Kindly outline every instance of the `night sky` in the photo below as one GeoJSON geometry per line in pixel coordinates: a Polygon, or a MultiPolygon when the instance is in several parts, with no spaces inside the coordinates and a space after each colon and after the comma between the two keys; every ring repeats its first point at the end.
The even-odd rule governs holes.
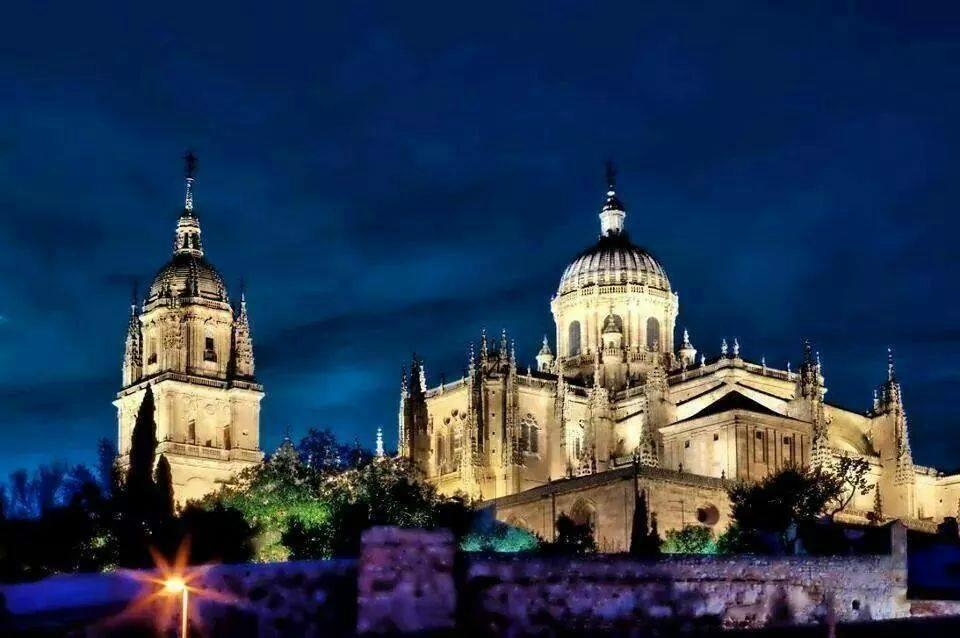
{"type": "Polygon", "coordinates": [[[415,350],[425,358],[429,384],[461,375],[469,339],[505,328],[516,338],[522,365],[531,362],[544,332],[554,335],[548,301],[568,260],[596,239],[604,192],[603,161],[615,159],[631,237],[659,257],[680,297],[680,320],[700,350],[716,356],[722,338],[739,337],[745,358],[798,364],[805,336],[821,351],[830,401],[863,411],[885,375],[886,347],[893,344],[905,395],[915,462],[950,469],[959,466],[960,302],[957,298],[960,148],[960,16],[947,13],[955,3],[812,2],[785,9],[758,3],[552,3],[542,3],[346,3],[229,3],[6,3],[0,39],[0,474],[54,459],[92,461],[97,438],[117,436],[112,397],[118,388],[131,282],[146,286],[169,255],[183,188],[181,155],[191,147],[201,158],[195,195],[207,253],[237,295],[241,276],[247,282],[259,377],[266,387],[261,428],[265,450],[316,425],[371,446],[379,424],[395,446],[400,368],[415,350]]]}

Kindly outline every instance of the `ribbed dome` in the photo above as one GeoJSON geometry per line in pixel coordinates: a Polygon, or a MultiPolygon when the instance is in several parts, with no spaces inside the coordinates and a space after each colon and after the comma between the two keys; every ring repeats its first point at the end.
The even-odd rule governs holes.
{"type": "Polygon", "coordinates": [[[221,276],[214,266],[201,255],[195,253],[177,252],[171,259],[156,275],[150,287],[147,299],[148,303],[165,296],[182,297],[197,297],[211,301],[229,303],[225,285],[221,276]]]}
{"type": "Polygon", "coordinates": [[[578,255],[563,272],[557,295],[562,295],[594,285],[641,284],[665,291],[671,291],[670,284],[665,271],[658,261],[648,251],[631,243],[625,231],[602,236],[596,244],[578,255]]]}

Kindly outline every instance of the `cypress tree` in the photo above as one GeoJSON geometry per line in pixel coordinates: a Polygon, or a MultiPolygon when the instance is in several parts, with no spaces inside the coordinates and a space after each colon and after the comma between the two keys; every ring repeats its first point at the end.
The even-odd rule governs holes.
{"type": "Polygon", "coordinates": [[[174,515],[174,499],[171,468],[169,463],[164,454],[160,454],[155,473],[157,508],[158,513],[168,517],[174,515]]]}
{"type": "Polygon", "coordinates": [[[130,462],[127,474],[127,489],[131,506],[141,508],[152,502],[153,489],[154,485],[153,478],[154,456],[157,444],[156,434],[155,411],[155,401],[152,388],[148,386],[137,415],[131,437],[130,462]]]}
{"type": "Polygon", "coordinates": [[[639,557],[657,556],[660,552],[660,540],[657,525],[656,514],[649,512],[646,494],[643,490],[635,489],[635,505],[632,523],[631,538],[629,552],[632,556],[639,557]]]}

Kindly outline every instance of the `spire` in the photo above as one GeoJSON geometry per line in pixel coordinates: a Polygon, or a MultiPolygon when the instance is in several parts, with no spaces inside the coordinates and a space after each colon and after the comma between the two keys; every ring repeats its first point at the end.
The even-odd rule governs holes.
{"type": "Polygon", "coordinates": [[[193,185],[195,178],[195,174],[197,163],[197,159],[195,155],[192,151],[188,151],[184,156],[185,170],[185,180],[186,184],[185,193],[185,201],[184,210],[185,214],[193,214],[193,185]]]}
{"type": "Polygon", "coordinates": [[[894,364],[894,358],[893,354],[892,347],[888,347],[887,351],[888,355],[888,361],[887,365],[888,379],[889,382],[896,382],[896,376],[894,364]]]}
{"type": "Polygon", "coordinates": [[[385,456],[383,440],[383,434],[382,427],[378,427],[376,434],[376,441],[375,454],[376,458],[381,459],[385,456]]]}
{"type": "Polygon", "coordinates": [[[128,328],[125,344],[123,375],[124,387],[140,379],[142,371],[143,342],[137,302],[137,287],[135,282],[133,285],[128,328]]]}
{"type": "Polygon", "coordinates": [[[193,190],[197,165],[197,158],[193,153],[188,151],[184,157],[185,169],[185,197],[184,208],[177,223],[174,247],[174,254],[186,254],[202,256],[203,252],[200,236],[201,232],[198,218],[194,211],[194,201],[193,190]]]}
{"type": "Polygon", "coordinates": [[[235,313],[233,328],[232,368],[235,375],[242,378],[253,378],[255,368],[253,346],[245,295],[245,285],[241,279],[241,297],[239,307],[235,313]]]}
{"type": "Polygon", "coordinates": [[[606,199],[599,216],[601,223],[601,237],[620,235],[624,231],[625,208],[623,204],[616,196],[616,171],[612,161],[606,162],[606,172],[607,188],[606,199]]]}

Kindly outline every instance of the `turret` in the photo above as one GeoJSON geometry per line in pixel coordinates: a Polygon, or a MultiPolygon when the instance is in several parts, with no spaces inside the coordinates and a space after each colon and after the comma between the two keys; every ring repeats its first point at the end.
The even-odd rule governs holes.
{"type": "Polygon", "coordinates": [[[555,359],[554,355],[549,345],[548,340],[546,335],[544,335],[541,348],[536,357],[537,367],[538,371],[543,372],[552,372],[553,370],[555,359]]]}
{"type": "Polygon", "coordinates": [[[126,337],[123,367],[123,386],[125,387],[139,380],[142,375],[142,364],[143,346],[141,324],[138,310],[136,289],[134,289],[130,310],[130,315],[126,337]]]}
{"type": "Polygon", "coordinates": [[[235,317],[233,326],[232,371],[235,377],[252,379],[254,375],[254,361],[253,346],[244,287],[241,286],[240,304],[235,317]]]}
{"type": "Polygon", "coordinates": [[[679,350],[679,357],[681,362],[687,366],[693,366],[696,360],[697,350],[691,342],[687,329],[683,329],[683,342],[679,350]]]}
{"type": "Polygon", "coordinates": [[[426,403],[425,384],[425,378],[422,361],[414,353],[411,365],[409,387],[402,402],[404,406],[403,417],[403,432],[406,438],[406,447],[409,457],[413,462],[415,470],[422,476],[429,475],[431,446],[429,430],[429,417],[426,403]]]}

